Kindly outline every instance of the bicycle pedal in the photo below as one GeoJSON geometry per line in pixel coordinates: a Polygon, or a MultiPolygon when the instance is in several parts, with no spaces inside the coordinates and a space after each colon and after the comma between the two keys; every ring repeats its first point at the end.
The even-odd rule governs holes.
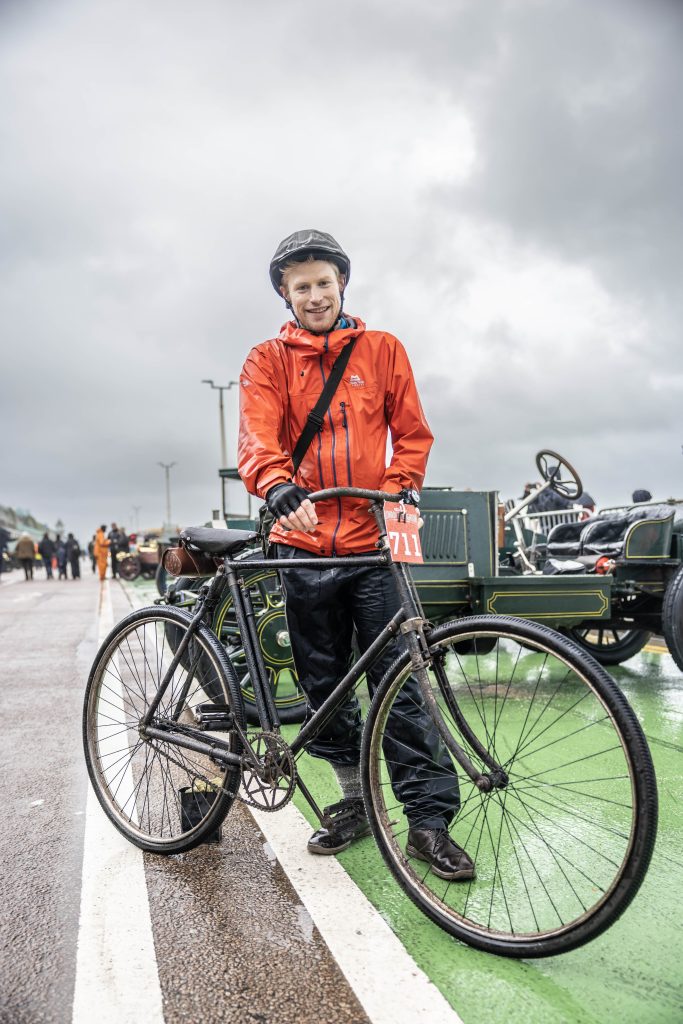
{"type": "Polygon", "coordinates": [[[214,703],[196,705],[193,710],[197,726],[200,730],[207,731],[230,731],[234,725],[234,718],[231,709],[227,704],[214,703]]]}

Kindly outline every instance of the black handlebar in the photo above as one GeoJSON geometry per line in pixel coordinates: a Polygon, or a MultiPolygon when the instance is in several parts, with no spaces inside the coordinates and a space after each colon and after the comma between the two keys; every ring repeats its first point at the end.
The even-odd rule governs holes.
{"type": "Polygon", "coordinates": [[[402,500],[402,495],[383,491],[349,487],[338,487],[334,488],[329,488],[308,494],[309,500],[314,503],[319,501],[326,500],[333,498],[341,498],[345,497],[366,499],[370,501],[381,502],[387,501],[394,502],[398,502],[402,500]]]}

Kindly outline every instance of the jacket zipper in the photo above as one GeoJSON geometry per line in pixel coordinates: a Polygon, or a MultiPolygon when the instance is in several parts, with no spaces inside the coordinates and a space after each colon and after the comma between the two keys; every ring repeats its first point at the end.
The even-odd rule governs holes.
{"type": "Polygon", "coordinates": [[[345,433],[347,470],[348,482],[348,486],[353,486],[352,479],[350,457],[350,447],[349,430],[346,412],[346,403],[341,400],[340,405],[342,413],[342,423],[345,433]]]}
{"type": "MultiPolygon", "coordinates": [[[[336,434],[331,409],[327,409],[327,414],[331,428],[332,444],[331,458],[332,464],[333,484],[334,488],[338,486],[335,461],[336,447],[336,434]]],[[[342,513],[342,506],[341,499],[337,497],[338,513],[337,522],[334,529],[331,544],[331,556],[335,558],[336,552],[335,543],[338,532],[341,525],[342,513]]],[[[323,365],[323,357],[321,354],[320,359],[320,370],[324,387],[326,383],[326,377],[323,365]]],[[[328,351],[329,334],[325,335],[325,351],[328,351]]]]}

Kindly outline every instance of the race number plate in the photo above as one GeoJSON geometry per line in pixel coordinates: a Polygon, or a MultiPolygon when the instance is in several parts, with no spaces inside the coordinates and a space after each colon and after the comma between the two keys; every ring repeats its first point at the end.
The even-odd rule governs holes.
{"type": "Polygon", "coordinates": [[[419,513],[415,506],[401,502],[395,503],[385,501],[384,512],[389,544],[394,561],[415,564],[422,564],[424,560],[421,549],[418,524],[419,513]]]}

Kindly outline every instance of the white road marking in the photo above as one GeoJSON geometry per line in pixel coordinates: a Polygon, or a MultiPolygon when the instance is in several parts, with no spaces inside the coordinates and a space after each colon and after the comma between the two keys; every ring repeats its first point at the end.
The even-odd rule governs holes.
{"type": "Polygon", "coordinates": [[[292,803],[276,813],[261,812],[249,807],[255,820],[373,1024],[414,1024],[418,1021],[437,1021],[441,1024],[462,1024],[461,1019],[437,988],[417,965],[395,934],[334,857],[315,857],[307,853],[306,844],[312,828],[292,803]]]}
{"type": "MultiPolygon", "coordinates": [[[[101,1024],[163,1024],[162,1000],[151,923],[142,852],[127,841],[114,827],[102,810],[93,790],[89,786],[87,799],[81,901],[72,1024],[90,1024],[95,1019],[101,1024]]],[[[100,589],[98,645],[114,625],[109,584],[106,580],[100,589]]]]}

